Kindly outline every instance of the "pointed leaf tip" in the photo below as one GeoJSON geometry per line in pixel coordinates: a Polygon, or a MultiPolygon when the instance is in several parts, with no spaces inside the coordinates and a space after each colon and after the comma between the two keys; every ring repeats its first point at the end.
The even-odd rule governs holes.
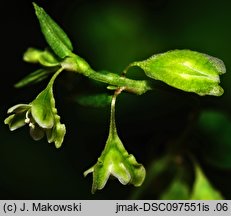
{"type": "Polygon", "coordinates": [[[35,8],[35,13],[38,19],[40,24],[41,30],[47,42],[50,46],[56,55],[60,57],[60,58],[64,58],[72,53],[73,48],[70,40],[66,34],[58,24],[47,14],[43,8],[38,6],[37,4],[33,2],[34,10],[35,8]]]}

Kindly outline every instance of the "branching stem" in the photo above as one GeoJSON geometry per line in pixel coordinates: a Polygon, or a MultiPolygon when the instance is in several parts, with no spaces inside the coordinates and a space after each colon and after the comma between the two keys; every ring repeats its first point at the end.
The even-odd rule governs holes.
{"type": "Polygon", "coordinates": [[[125,77],[108,71],[98,72],[92,69],[86,61],[80,57],[76,55],[66,58],[62,63],[62,67],[66,70],[76,72],[81,74],[94,80],[109,84],[110,85],[115,86],[115,89],[123,87],[124,91],[126,91],[137,94],[137,95],[141,95],[148,91],[152,89],[150,84],[148,81],[144,80],[136,80],[130,79],[125,77]]]}

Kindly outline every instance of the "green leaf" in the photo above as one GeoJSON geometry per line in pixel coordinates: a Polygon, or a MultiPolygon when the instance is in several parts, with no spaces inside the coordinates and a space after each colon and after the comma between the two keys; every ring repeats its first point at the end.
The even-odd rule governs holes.
{"type": "Polygon", "coordinates": [[[188,92],[193,92],[200,95],[210,95],[219,96],[223,94],[223,89],[219,86],[220,80],[219,75],[224,74],[226,70],[224,63],[220,59],[201,53],[189,50],[175,50],[155,55],[145,61],[135,62],[129,66],[137,66],[143,69],[146,75],[151,78],[162,81],[171,86],[188,92]]]}
{"type": "Polygon", "coordinates": [[[199,166],[200,165],[195,165],[195,179],[193,187],[191,196],[191,200],[222,200],[223,198],[219,191],[216,190],[206,177],[203,172],[199,166]]]}
{"type": "Polygon", "coordinates": [[[57,67],[53,68],[45,68],[39,69],[34,72],[31,73],[25,77],[13,86],[17,87],[15,88],[20,88],[25,86],[35,84],[42,81],[43,80],[47,78],[50,74],[55,72],[56,70],[57,72],[57,67]]]}
{"type": "Polygon", "coordinates": [[[35,12],[40,24],[41,30],[44,35],[47,42],[55,53],[58,56],[63,59],[65,57],[71,55],[73,48],[70,40],[66,34],[50,16],[46,13],[44,9],[40,7],[35,3],[33,3],[35,10],[35,12]]]}
{"type": "Polygon", "coordinates": [[[106,94],[101,93],[103,94],[87,95],[81,95],[76,97],[76,101],[81,105],[84,106],[96,107],[97,108],[109,106],[111,102],[113,96],[106,94]]]}
{"type": "Polygon", "coordinates": [[[203,143],[200,148],[204,159],[208,162],[214,166],[225,169],[231,169],[231,156],[230,158],[231,152],[231,121],[230,116],[220,111],[207,110],[202,112],[199,119],[198,124],[200,131],[206,139],[203,143]]]}

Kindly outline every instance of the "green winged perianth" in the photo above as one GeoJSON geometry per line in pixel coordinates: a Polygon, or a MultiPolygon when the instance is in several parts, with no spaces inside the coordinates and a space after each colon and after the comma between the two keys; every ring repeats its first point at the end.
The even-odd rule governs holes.
{"type": "Polygon", "coordinates": [[[8,110],[8,114],[12,114],[7,118],[5,120],[5,124],[8,124],[10,129],[12,131],[21,127],[28,123],[30,129],[30,133],[31,137],[35,140],[40,140],[46,135],[49,143],[54,142],[56,147],[58,148],[62,145],[66,131],[65,125],[60,123],[60,117],[57,113],[57,110],[55,106],[55,100],[53,94],[53,85],[56,78],[62,71],[62,67],[53,75],[50,81],[47,86],[31,103],[27,104],[19,104],[12,107],[8,110]]]}
{"type": "Polygon", "coordinates": [[[115,120],[115,104],[117,95],[121,93],[121,89],[116,90],[111,102],[111,111],[109,133],[108,138],[104,149],[101,155],[98,159],[96,164],[88,170],[84,172],[84,176],[85,176],[92,172],[93,176],[92,192],[93,194],[97,190],[103,189],[110,176],[116,177],[122,185],[132,184],[135,186],[141,186],[145,178],[146,173],[145,169],[142,164],[138,163],[133,155],[128,153],[120,139],[117,133],[116,125],[115,120]]]}

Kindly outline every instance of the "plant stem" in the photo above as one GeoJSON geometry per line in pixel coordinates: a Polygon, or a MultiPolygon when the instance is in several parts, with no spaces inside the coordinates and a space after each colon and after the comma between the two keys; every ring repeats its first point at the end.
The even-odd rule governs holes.
{"type": "Polygon", "coordinates": [[[134,93],[140,95],[152,89],[148,81],[144,80],[135,80],[124,77],[117,74],[105,71],[103,72],[97,72],[91,68],[87,62],[84,59],[74,54],[72,56],[65,59],[62,63],[62,67],[66,70],[76,72],[84,75],[85,76],[100,82],[106,83],[110,85],[115,86],[115,88],[122,87],[126,91],[134,93]]]}
{"type": "Polygon", "coordinates": [[[54,74],[50,80],[48,84],[48,88],[53,88],[53,86],[54,82],[57,77],[64,69],[62,67],[58,69],[54,74]]]}

